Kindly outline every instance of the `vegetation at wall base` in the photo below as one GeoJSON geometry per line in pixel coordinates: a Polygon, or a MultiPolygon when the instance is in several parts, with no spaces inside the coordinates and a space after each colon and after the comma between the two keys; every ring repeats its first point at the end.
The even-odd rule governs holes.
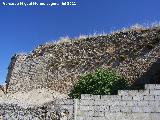
{"type": "Polygon", "coordinates": [[[74,85],[69,94],[68,94],[70,98],[74,99],[78,98],[79,99],[81,98],[81,94],[85,94],[102,95],[112,95],[117,94],[117,92],[118,90],[127,89],[129,88],[129,85],[127,81],[122,77],[114,72],[114,71],[106,69],[100,68],[101,69],[96,69],[95,72],[91,73],[90,73],[86,75],[81,76],[78,82],[74,85]]]}

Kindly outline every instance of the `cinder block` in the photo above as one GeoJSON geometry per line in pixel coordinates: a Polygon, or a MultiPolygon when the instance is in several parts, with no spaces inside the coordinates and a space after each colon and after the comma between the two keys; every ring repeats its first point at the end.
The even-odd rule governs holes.
{"type": "Polygon", "coordinates": [[[83,106],[84,105],[94,105],[94,100],[81,99],[79,102],[79,104],[83,106]]]}
{"type": "Polygon", "coordinates": [[[132,120],[153,120],[155,119],[150,119],[150,113],[132,113],[132,120]]]}
{"type": "Polygon", "coordinates": [[[150,95],[160,95],[160,90],[150,90],[150,95]]]}
{"type": "Polygon", "coordinates": [[[83,117],[93,116],[94,112],[95,111],[88,110],[90,111],[80,111],[81,114],[79,115],[83,117]]]}
{"type": "Polygon", "coordinates": [[[126,101],[126,105],[124,105],[128,107],[129,106],[137,106],[138,102],[139,101],[128,100],[130,101],[126,101]]]}
{"type": "Polygon", "coordinates": [[[148,101],[148,105],[151,106],[160,106],[160,101],[158,100],[154,100],[152,101],[148,101]]]}
{"type": "Polygon", "coordinates": [[[155,96],[153,95],[146,95],[148,96],[143,96],[143,99],[146,100],[155,100],[155,96]]]}
{"type": "MultiPolygon", "coordinates": [[[[105,112],[105,117],[106,119],[104,120],[116,120],[116,117],[117,113],[111,113],[105,112]]],[[[100,118],[99,120],[101,120],[100,118]]]]}
{"type": "Polygon", "coordinates": [[[136,107],[132,107],[132,112],[135,113],[133,112],[138,113],[149,113],[154,112],[154,111],[153,107],[149,106],[140,106],[142,107],[138,106],[134,106],[136,107]]]}
{"type": "Polygon", "coordinates": [[[132,96],[122,95],[121,101],[122,100],[133,100],[133,97],[132,96]]]}
{"type": "Polygon", "coordinates": [[[149,90],[119,90],[118,93],[118,95],[123,95],[121,96],[126,95],[132,96],[141,95],[149,95],[149,90]]]}
{"type": "Polygon", "coordinates": [[[111,120],[106,118],[107,117],[101,117],[103,116],[98,117],[94,116],[95,117],[88,117],[83,120],[111,120]]]}
{"type": "Polygon", "coordinates": [[[77,117],[73,119],[77,120],[85,120],[84,117],[80,116],[75,116],[77,117]]]}
{"type": "Polygon", "coordinates": [[[121,112],[124,113],[131,113],[132,111],[132,107],[130,106],[121,106],[120,109],[121,112]]]}
{"type": "Polygon", "coordinates": [[[112,101],[108,104],[111,106],[125,106],[127,101],[124,101],[120,100],[118,101],[112,101]]]}
{"type": "Polygon", "coordinates": [[[121,109],[120,106],[110,106],[110,112],[120,112],[121,109]]]}
{"type": "Polygon", "coordinates": [[[107,101],[101,100],[95,100],[94,103],[94,105],[106,105],[107,103],[107,101]]]}
{"type": "Polygon", "coordinates": [[[150,120],[160,120],[160,113],[150,113],[149,116],[150,120]]]}
{"type": "Polygon", "coordinates": [[[141,107],[142,106],[148,106],[150,101],[148,101],[142,100],[144,101],[139,101],[137,102],[137,106],[141,107]]]}
{"type": "Polygon", "coordinates": [[[93,110],[96,111],[107,111],[105,112],[109,111],[109,106],[105,105],[101,106],[103,105],[99,106],[93,106],[93,110]]]}
{"type": "Polygon", "coordinates": [[[155,98],[155,100],[160,100],[160,95],[156,95],[155,98]]]}
{"type": "Polygon", "coordinates": [[[103,117],[105,116],[104,111],[94,111],[93,116],[98,117],[100,116],[103,117]]]}
{"type": "Polygon", "coordinates": [[[135,95],[134,97],[133,95],[133,100],[135,100],[139,101],[143,100],[143,96],[141,95],[135,95]]]}
{"type": "Polygon", "coordinates": [[[160,106],[154,105],[156,106],[151,106],[155,113],[160,113],[160,106]]]}
{"type": "Polygon", "coordinates": [[[132,114],[127,113],[123,113],[117,112],[119,113],[112,113],[111,112],[110,117],[111,115],[110,120],[134,120],[132,118],[132,114]]]}
{"type": "Polygon", "coordinates": [[[96,95],[88,94],[81,94],[81,99],[100,99],[100,95],[96,95]]]}
{"type": "Polygon", "coordinates": [[[145,84],[145,89],[158,90],[160,90],[160,84],[145,84]]]}
{"type": "Polygon", "coordinates": [[[104,100],[121,100],[121,96],[117,95],[101,95],[101,99],[104,100]]]}
{"type": "Polygon", "coordinates": [[[80,108],[79,106],[80,110],[85,111],[93,110],[93,106],[80,106],[80,108]]]}

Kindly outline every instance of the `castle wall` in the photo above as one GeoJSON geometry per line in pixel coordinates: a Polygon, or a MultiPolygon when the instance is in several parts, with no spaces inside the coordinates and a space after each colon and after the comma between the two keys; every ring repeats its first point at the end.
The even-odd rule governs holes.
{"type": "MultiPolygon", "coordinates": [[[[121,32],[110,34],[106,36],[100,36],[88,38],[81,40],[81,39],[65,43],[58,44],[54,44],[42,45],[37,48],[27,55],[16,55],[11,61],[6,81],[7,83],[7,92],[14,93],[20,91],[29,91],[33,89],[40,88],[46,88],[51,89],[57,91],[61,93],[68,93],[73,85],[78,81],[80,76],[93,71],[98,68],[110,68],[115,70],[124,77],[131,83],[135,82],[138,79],[147,71],[158,58],[160,58],[159,51],[160,53],[160,45],[158,44],[160,41],[159,28],[152,28],[154,29],[142,30],[138,32],[132,30],[125,32],[121,32]]],[[[144,76],[139,83],[144,84],[146,79],[144,76]]],[[[152,73],[148,78],[151,80],[151,78],[155,79],[158,77],[153,77],[152,73]]]]}

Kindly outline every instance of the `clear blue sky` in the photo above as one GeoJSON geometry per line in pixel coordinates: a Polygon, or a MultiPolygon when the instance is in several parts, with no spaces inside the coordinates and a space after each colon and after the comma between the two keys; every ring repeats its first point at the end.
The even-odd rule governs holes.
{"type": "MultiPolygon", "coordinates": [[[[52,40],[56,40],[60,37],[66,36],[66,35],[73,38],[78,36],[81,34],[92,34],[95,32],[99,33],[103,32],[109,33],[113,28],[118,29],[124,27],[129,26],[136,23],[142,24],[147,23],[151,23],[156,21],[160,21],[160,0],[72,0],[77,2],[77,6],[45,7],[34,7],[36,6],[28,7],[15,7],[17,6],[10,7],[6,7],[2,6],[2,1],[0,1],[0,35],[0,83],[4,83],[6,76],[7,72],[7,68],[9,64],[11,56],[16,53],[23,52],[29,52],[39,45],[52,40]]],[[[56,0],[37,0],[33,1],[50,2],[55,2],[56,0]]],[[[13,2],[13,0],[3,0],[8,1],[13,2]]],[[[29,2],[29,0],[23,0],[29,2]]],[[[63,0],[57,0],[58,2],[63,0]]],[[[20,0],[18,1],[24,1],[20,0]]],[[[69,0],[67,1],[73,1],[69,0]]]]}

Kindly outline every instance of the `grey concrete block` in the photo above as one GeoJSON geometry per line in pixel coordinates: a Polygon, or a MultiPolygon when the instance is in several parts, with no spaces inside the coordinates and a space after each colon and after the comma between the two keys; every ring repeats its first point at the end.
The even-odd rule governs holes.
{"type": "Polygon", "coordinates": [[[133,114],[134,112],[137,113],[152,113],[157,111],[157,107],[156,109],[155,106],[140,106],[142,107],[137,106],[135,107],[133,107],[132,110],[133,114]]]}
{"type": "Polygon", "coordinates": [[[118,95],[123,95],[121,96],[126,95],[132,96],[141,95],[149,95],[149,90],[119,90],[118,93],[118,95]]]}
{"type": "Polygon", "coordinates": [[[95,111],[90,110],[88,111],[84,110],[86,111],[80,111],[79,114],[80,116],[85,117],[93,116],[94,112],[95,111]]]}
{"type": "Polygon", "coordinates": [[[128,107],[129,106],[137,106],[138,105],[138,101],[128,100],[130,101],[126,101],[126,105],[124,105],[128,107]]]}
{"type": "Polygon", "coordinates": [[[155,100],[160,100],[160,95],[155,95],[155,100]]]}
{"type": "Polygon", "coordinates": [[[153,101],[148,101],[148,105],[151,106],[160,106],[160,101],[158,100],[151,100],[153,101]]]}
{"type": "Polygon", "coordinates": [[[120,106],[110,106],[110,112],[120,112],[121,109],[120,106]]]}
{"type": "Polygon", "coordinates": [[[149,101],[146,101],[142,100],[144,101],[139,101],[137,102],[137,106],[141,107],[142,106],[148,106],[149,105],[149,101]]]}
{"type": "Polygon", "coordinates": [[[80,116],[78,116],[73,120],[85,120],[84,117],[80,116]]]}
{"type": "Polygon", "coordinates": [[[83,106],[84,105],[94,105],[94,102],[96,101],[92,100],[82,99],[79,101],[79,104],[83,106]]]}
{"type": "Polygon", "coordinates": [[[133,97],[132,96],[122,95],[121,101],[122,100],[133,100],[133,97]]]}
{"type": "Polygon", "coordinates": [[[121,107],[120,112],[125,113],[131,113],[132,111],[132,107],[130,106],[121,106],[120,109],[121,107]]]}
{"type": "Polygon", "coordinates": [[[160,95],[160,90],[150,90],[150,95],[160,95]]]}
{"type": "Polygon", "coordinates": [[[109,111],[109,106],[105,105],[101,106],[103,105],[99,106],[93,106],[93,110],[96,111],[107,111],[105,112],[109,111]]]}
{"type": "Polygon", "coordinates": [[[118,90],[118,95],[136,95],[138,92],[138,90],[118,90]]]}
{"type": "Polygon", "coordinates": [[[152,117],[152,114],[150,113],[132,113],[132,120],[155,120],[157,119],[152,119],[151,115],[152,117]]]}
{"type": "Polygon", "coordinates": [[[121,100],[117,101],[111,101],[107,103],[107,105],[114,106],[125,106],[127,101],[121,101],[123,100],[119,101],[121,100]]]}
{"type": "MultiPolygon", "coordinates": [[[[85,120],[112,120],[107,118],[105,117],[101,117],[103,116],[99,117],[93,116],[95,117],[86,117],[85,120]]],[[[114,120],[114,119],[113,118],[113,120],[114,120]]]]}
{"type": "Polygon", "coordinates": [[[139,101],[143,100],[143,96],[141,95],[135,95],[134,97],[133,95],[133,100],[135,100],[139,101]]]}
{"type": "Polygon", "coordinates": [[[160,84],[145,84],[145,89],[158,90],[160,90],[160,84]]]}
{"type": "Polygon", "coordinates": [[[96,95],[88,94],[81,94],[81,99],[100,99],[100,95],[96,95]]]}
{"type": "Polygon", "coordinates": [[[93,116],[98,117],[100,117],[98,116],[104,117],[105,115],[104,111],[94,111],[93,116]]]}
{"type": "Polygon", "coordinates": [[[101,95],[101,99],[104,100],[121,100],[121,96],[117,95],[101,95]]]}
{"type": "Polygon", "coordinates": [[[105,116],[106,120],[116,120],[116,117],[117,113],[109,113],[105,112],[105,116]]]}
{"type": "Polygon", "coordinates": [[[95,100],[94,103],[94,105],[105,105],[109,102],[102,100],[95,100]]]}
{"type": "Polygon", "coordinates": [[[80,106],[80,108],[79,106],[80,110],[84,111],[93,110],[93,106],[80,106]]]}
{"type": "Polygon", "coordinates": [[[148,96],[143,96],[144,100],[155,100],[155,96],[153,95],[146,95],[148,96]]]}

